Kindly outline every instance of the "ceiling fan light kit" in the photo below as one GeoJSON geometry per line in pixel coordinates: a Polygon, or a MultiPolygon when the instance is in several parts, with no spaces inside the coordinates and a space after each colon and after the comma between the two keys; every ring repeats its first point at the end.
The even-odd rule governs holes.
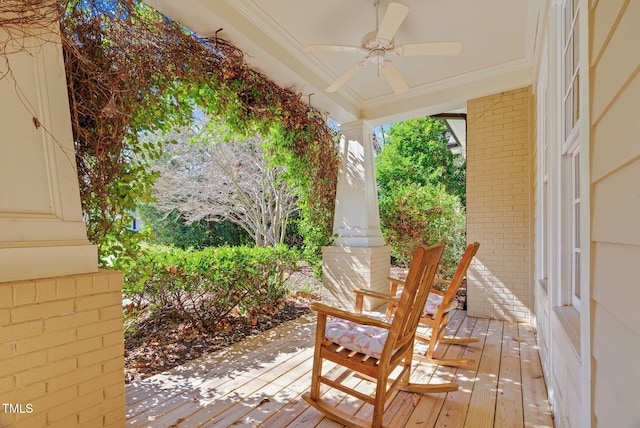
{"type": "Polygon", "coordinates": [[[376,9],[376,30],[366,34],[363,38],[360,46],[338,45],[328,45],[318,44],[305,46],[303,51],[312,52],[327,52],[356,53],[364,55],[364,59],[356,63],[326,88],[326,92],[335,92],[351,78],[368,64],[373,63],[378,67],[378,73],[383,75],[395,93],[400,94],[408,90],[409,86],[398,69],[385,55],[390,54],[403,57],[422,56],[451,56],[459,54],[462,46],[460,42],[432,42],[405,44],[396,46],[394,40],[396,34],[409,12],[409,7],[399,3],[392,2],[388,4],[384,17],[378,27],[379,0],[375,0],[373,4],[376,9]]]}

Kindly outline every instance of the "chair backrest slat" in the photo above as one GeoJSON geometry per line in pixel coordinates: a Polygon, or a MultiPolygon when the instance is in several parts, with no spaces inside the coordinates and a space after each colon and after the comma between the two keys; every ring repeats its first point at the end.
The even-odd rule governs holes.
{"type": "Polygon", "coordinates": [[[468,245],[459,263],[455,273],[444,296],[442,304],[443,309],[448,307],[449,303],[455,298],[459,288],[466,275],[469,266],[471,262],[478,250],[480,245],[477,241],[468,245]]]}

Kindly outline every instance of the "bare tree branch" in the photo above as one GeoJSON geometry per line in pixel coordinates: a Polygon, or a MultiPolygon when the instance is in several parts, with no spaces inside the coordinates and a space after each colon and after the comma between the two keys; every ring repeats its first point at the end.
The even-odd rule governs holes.
{"type": "Polygon", "coordinates": [[[265,158],[262,138],[252,137],[242,141],[225,141],[209,132],[196,136],[194,130],[172,135],[178,143],[168,147],[165,159],[156,165],[160,175],[154,186],[155,206],[162,211],[178,210],[189,222],[205,219],[215,221],[226,220],[237,224],[250,234],[259,246],[275,245],[284,242],[287,221],[298,208],[296,194],[283,178],[284,167],[270,166],[265,158]]]}

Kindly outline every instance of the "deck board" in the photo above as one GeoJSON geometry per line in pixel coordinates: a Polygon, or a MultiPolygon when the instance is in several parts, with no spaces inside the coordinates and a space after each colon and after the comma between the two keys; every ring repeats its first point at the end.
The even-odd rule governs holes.
{"type": "Polygon", "coordinates": [[[481,352],[486,337],[488,325],[488,320],[475,320],[471,334],[465,335],[462,331],[458,331],[457,337],[474,337],[479,339],[479,342],[470,344],[465,347],[450,345],[453,348],[458,350],[456,355],[447,355],[446,358],[458,358],[471,359],[475,361],[474,365],[457,368],[454,381],[459,385],[459,390],[445,396],[441,412],[442,416],[439,420],[439,425],[443,426],[460,427],[464,426],[472,393],[479,368],[481,352]]]}
{"type": "Polygon", "coordinates": [[[495,427],[506,428],[523,428],[522,397],[520,355],[520,347],[517,324],[512,322],[505,322],[504,325],[497,398],[496,410],[495,427]]]}
{"type": "Polygon", "coordinates": [[[464,428],[481,428],[494,426],[495,408],[497,397],[497,383],[499,370],[502,338],[503,330],[503,322],[495,320],[490,320],[477,373],[470,399],[469,408],[466,416],[464,428]]]}
{"type": "Polygon", "coordinates": [[[524,324],[519,324],[519,335],[522,339],[521,350],[523,402],[524,423],[524,427],[551,428],[554,426],[549,402],[546,391],[546,386],[543,374],[535,337],[532,326],[524,324]]]}
{"type": "MultiPolygon", "coordinates": [[[[127,427],[260,427],[341,428],[340,424],[326,418],[302,399],[302,395],[309,391],[315,329],[315,315],[309,314],[226,348],[127,387],[127,427]]],[[[468,345],[439,345],[435,357],[475,359],[475,365],[467,367],[447,367],[415,361],[411,377],[412,382],[457,382],[460,390],[451,393],[425,394],[398,393],[385,412],[385,424],[395,427],[417,428],[450,427],[554,427],[536,345],[534,330],[531,325],[468,317],[465,311],[458,310],[453,313],[445,334],[461,337],[478,337],[479,342],[468,345]]],[[[363,418],[371,414],[372,407],[323,385],[322,394],[343,410],[363,418]]],[[[373,390],[373,384],[355,375],[346,381],[373,390]]],[[[416,342],[416,351],[425,352],[426,344],[416,342]]],[[[325,371],[335,372],[333,363],[325,363],[325,371]]]]}

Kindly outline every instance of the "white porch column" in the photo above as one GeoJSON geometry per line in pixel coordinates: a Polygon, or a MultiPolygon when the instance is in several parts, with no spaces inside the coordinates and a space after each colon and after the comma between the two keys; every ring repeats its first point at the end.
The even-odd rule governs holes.
{"type": "MultiPolygon", "coordinates": [[[[388,291],[388,278],[390,269],[390,248],[384,245],[384,241],[381,235],[373,153],[373,128],[367,121],[356,121],[341,126],[343,135],[340,146],[341,154],[341,163],[337,186],[334,228],[334,233],[338,235],[335,246],[323,248],[323,301],[327,304],[352,310],[355,300],[351,290],[356,287],[366,288],[379,291],[388,291]]],[[[367,308],[371,308],[376,303],[368,301],[367,308]]]]}
{"type": "Polygon", "coordinates": [[[94,272],[98,270],[96,249],[88,240],[82,215],[75,161],[64,66],[60,44],[31,38],[23,42],[36,45],[28,52],[24,50],[7,55],[8,61],[0,61],[0,128],[2,132],[0,139],[0,282],[94,272]]]}

